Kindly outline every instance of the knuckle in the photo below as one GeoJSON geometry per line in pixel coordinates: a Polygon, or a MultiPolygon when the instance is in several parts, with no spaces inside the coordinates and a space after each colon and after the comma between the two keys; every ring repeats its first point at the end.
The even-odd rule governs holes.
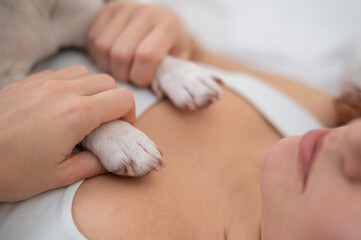
{"type": "Polygon", "coordinates": [[[109,52],[111,47],[105,39],[101,38],[97,38],[95,41],[94,46],[96,50],[104,54],[107,54],[109,52]]]}
{"type": "Polygon", "coordinates": [[[116,1],[111,1],[107,3],[106,8],[112,8],[117,7],[121,5],[122,4],[116,1]]]}
{"type": "Polygon", "coordinates": [[[133,2],[125,2],[123,3],[118,3],[122,10],[128,9],[132,9],[136,6],[140,4],[138,4],[133,2]]]}
{"type": "Polygon", "coordinates": [[[82,120],[84,115],[90,111],[91,111],[92,106],[91,101],[90,99],[80,98],[75,98],[77,99],[73,99],[66,104],[65,105],[63,112],[64,112],[64,115],[71,116],[71,117],[75,122],[80,121],[82,120]]]}
{"type": "Polygon", "coordinates": [[[147,87],[151,84],[152,78],[153,77],[148,74],[138,74],[133,72],[131,75],[132,82],[136,85],[140,87],[147,87]]]}
{"type": "Polygon", "coordinates": [[[44,94],[53,94],[61,92],[65,90],[66,90],[67,83],[64,81],[51,79],[45,82],[42,87],[42,90],[44,94]]]}
{"type": "Polygon", "coordinates": [[[126,101],[130,106],[134,106],[135,105],[135,101],[134,96],[130,90],[126,88],[118,88],[119,93],[121,94],[124,99],[126,99],[125,103],[126,101]]]}
{"type": "Polygon", "coordinates": [[[162,21],[164,25],[168,28],[172,28],[172,29],[177,26],[179,26],[180,22],[176,15],[167,12],[167,13],[164,14],[163,17],[162,21]]]}
{"type": "Polygon", "coordinates": [[[151,79],[138,79],[134,84],[138,86],[139,87],[148,87],[150,85],[151,81],[151,79]]]}
{"type": "Polygon", "coordinates": [[[116,61],[117,62],[121,62],[121,63],[125,62],[129,62],[132,58],[133,53],[132,52],[129,48],[125,47],[115,47],[113,48],[112,48],[110,53],[111,59],[116,61]]]}
{"type": "Polygon", "coordinates": [[[110,88],[114,88],[116,87],[116,83],[115,79],[111,76],[107,74],[98,74],[98,76],[102,81],[107,83],[108,85],[109,83],[110,88]]]}
{"type": "Polygon", "coordinates": [[[159,59],[160,57],[158,52],[157,49],[148,47],[142,47],[137,50],[135,55],[136,59],[142,62],[149,63],[153,63],[158,61],[161,59],[159,59]]]}
{"type": "Polygon", "coordinates": [[[85,75],[89,75],[90,73],[89,69],[85,66],[80,64],[77,64],[72,67],[75,69],[80,73],[85,75]]]}
{"type": "Polygon", "coordinates": [[[96,35],[93,31],[89,31],[87,35],[87,40],[88,44],[93,45],[95,45],[96,40],[97,38],[96,39],[96,35]]]}
{"type": "Polygon", "coordinates": [[[144,4],[140,6],[139,11],[141,14],[146,15],[152,15],[157,12],[157,8],[151,5],[145,4],[144,4]]]}

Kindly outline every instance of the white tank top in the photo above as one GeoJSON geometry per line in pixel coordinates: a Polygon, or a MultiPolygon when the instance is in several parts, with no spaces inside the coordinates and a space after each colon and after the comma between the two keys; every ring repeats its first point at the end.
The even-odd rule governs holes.
{"type": "MultiPolygon", "coordinates": [[[[0,203],[0,240],[62,240],[66,239],[71,240],[77,240],[86,239],[79,231],[76,226],[72,217],[72,204],[75,193],[83,181],[83,180],[66,187],[48,191],[27,200],[16,203],[0,203]]],[[[249,75],[234,73],[229,73],[212,68],[207,67],[208,70],[221,77],[227,86],[237,92],[253,104],[256,109],[277,129],[282,136],[298,135],[313,129],[323,127],[320,123],[298,104],[290,99],[278,90],[249,75]]],[[[92,73],[100,72],[84,53],[73,51],[68,51],[60,54],[38,67],[35,71],[47,68],[55,70],[75,64],[82,64],[88,67],[92,73]]],[[[150,90],[137,88],[128,84],[118,84],[118,86],[130,88],[135,96],[136,108],[138,117],[146,110],[158,100],[150,90]]]]}

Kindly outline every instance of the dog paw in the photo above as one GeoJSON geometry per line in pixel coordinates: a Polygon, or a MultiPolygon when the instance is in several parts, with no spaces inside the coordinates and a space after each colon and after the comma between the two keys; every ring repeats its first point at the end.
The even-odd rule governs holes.
{"type": "Polygon", "coordinates": [[[223,84],[221,80],[214,78],[204,70],[193,63],[167,56],[161,62],[156,71],[152,84],[153,91],[159,96],[165,95],[178,107],[182,109],[194,110],[205,107],[219,100],[222,93],[221,85],[223,84]]]}
{"type": "Polygon", "coordinates": [[[142,176],[154,170],[159,171],[164,167],[164,163],[162,160],[162,156],[156,145],[142,132],[123,120],[115,120],[101,125],[85,138],[82,143],[85,148],[89,150],[97,156],[107,170],[117,175],[128,176],[142,176]]]}

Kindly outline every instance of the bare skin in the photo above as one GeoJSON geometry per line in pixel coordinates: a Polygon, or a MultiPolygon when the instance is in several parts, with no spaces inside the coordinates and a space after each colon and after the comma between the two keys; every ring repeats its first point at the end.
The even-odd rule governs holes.
{"type": "MultiPolygon", "coordinates": [[[[271,146],[281,138],[272,126],[247,102],[231,90],[225,89],[223,99],[217,104],[198,112],[186,112],[175,109],[168,101],[162,101],[151,108],[136,122],[136,126],[156,142],[163,152],[167,167],[163,172],[151,174],[139,179],[123,178],[110,175],[101,176],[85,181],[76,193],[73,205],[73,217],[81,233],[90,239],[144,239],[145,235],[147,239],[260,239],[260,208],[259,175],[261,161],[271,146]]],[[[242,69],[261,78],[286,93],[306,108],[328,127],[335,126],[335,117],[331,98],[319,91],[309,87],[278,76],[252,70],[230,61],[227,66],[233,70],[242,69]]],[[[198,60],[211,59],[209,55],[202,55],[198,60]]]]}

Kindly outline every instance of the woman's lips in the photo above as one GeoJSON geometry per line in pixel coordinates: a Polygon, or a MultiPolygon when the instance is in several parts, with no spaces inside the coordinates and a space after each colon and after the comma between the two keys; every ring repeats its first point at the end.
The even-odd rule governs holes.
{"type": "Polygon", "coordinates": [[[318,150],[325,135],[331,131],[331,129],[322,129],[318,130],[314,130],[310,131],[303,136],[300,141],[298,147],[298,156],[300,163],[301,175],[304,183],[304,187],[306,186],[307,178],[314,161],[315,157],[317,154],[318,150]]]}

